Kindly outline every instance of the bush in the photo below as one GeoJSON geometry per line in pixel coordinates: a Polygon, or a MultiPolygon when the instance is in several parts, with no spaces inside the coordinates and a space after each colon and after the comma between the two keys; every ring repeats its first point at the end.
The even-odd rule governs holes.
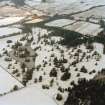
{"type": "Polygon", "coordinates": [[[39,78],[39,82],[42,82],[42,78],[43,79],[41,75],[39,78]]]}
{"type": "Polygon", "coordinates": [[[12,40],[7,40],[7,43],[12,43],[12,40]]]}
{"type": "Polygon", "coordinates": [[[62,95],[58,93],[56,97],[56,100],[61,101],[62,99],[62,95]]]}
{"type": "Polygon", "coordinates": [[[13,90],[13,91],[17,91],[19,89],[17,85],[14,85],[13,90]]]}
{"type": "Polygon", "coordinates": [[[80,71],[80,72],[87,73],[87,68],[86,70],[85,66],[83,66],[80,71]]]}
{"type": "Polygon", "coordinates": [[[49,86],[47,85],[42,85],[42,88],[45,89],[49,89],[49,86]]]}
{"type": "Polygon", "coordinates": [[[57,72],[55,68],[53,68],[50,73],[50,77],[57,77],[57,72]]]}
{"type": "Polygon", "coordinates": [[[67,72],[65,72],[61,77],[62,82],[63,81],[67,81],[66,80],[70,79],[71,73],[67,72]]]}

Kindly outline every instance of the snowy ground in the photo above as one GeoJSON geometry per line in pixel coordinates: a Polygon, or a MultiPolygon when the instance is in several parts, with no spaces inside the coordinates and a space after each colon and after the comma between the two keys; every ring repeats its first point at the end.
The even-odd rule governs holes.
{"type": "MultiPolygon", "coordinates": [[[[16,85],[20,88],[24,86],[20,83],[6,71],[4,71],[6,70],[0,67],[0,94],[2,94],[10,92],[14,87],[16,85]]],[[[5,105],[5,104],[4,103],[4,105],[5,105]]]]}
{"type": "Polygon", "coordinates": [[[73,15],[75,19],[76,19],[86,20],[88,17],[91,22],[99,23],[100,19],[104,19],[105,17],[105,12],[104,14],[105,9],[105,5],[103,6],[94,8],[84,12],[73,15]],[[93,21],[95,20],[98,22],[93,21]]]}
{"type": "Polygon", "coordinates": [[[52,98],[46,95],[38,88],[37,88],[33,85],[34,86],[30,86],[26,88],[24,88],[16,92],[14,92],[5,96],[0,98],[0,104],[3,105],[31,105],[29,104],[34,105],[56,105],[56,104],[53,99],[50,99],[52,98]]]}
{"type": "Polygon", "coordinates": [[[102,32],[103,28],[101,28],[101,26],[97,24],[89,23],[90,22],[79,21],[67,19],[57,19],[59,20],[54,20],[45,24],[46,26],[53,27],[58,27],[68,30],[74,31],[84,35],[90,35],[97,36],[98,33],[102,32]]]}
{"type": "Polygon", "coordinates": [[[59,19],[57,20],[56,20],[49,22],[45,24],[46,26],[59,27],[63,27],[74,23],[75,21],[76,20],[64,19],[59,19]]]}
{"type": "Polygon", "coordinates": [[[25,18],[23,17],[6,17],[8,18],[0,19],[0,26],[5,26],[13,24],[20,22],[25,18]]]}
{"type": "Polygon", "coordinates": [[[33,1],[26,0],[25,2],[26,4],[34,7],[35,5],[35,9],[36,8],[52,15],[57,14],[55,13],[62,14],[70,14],[76,12],[83,11],[95,6],[104,5],[105,3],[105,1],[104,0],[98,1],[100,0],[66,0],[68,1],[60,0],[51,0],[51,2],[43,3],[41,3],[41,0],[31,0],[33,1]]]}
{"type": "Polygon", "coordinates": [[[11,35],[12,34],[22,33],[22,30],[17,28],[9,27],[3,27],[5,28],[0,28],[0,37],[7,36],[11,35]]]}
{"type": "Polygon", "coordinates": [[[102,32],[103,28],[102,29],[100,25],[87,22],[85,22],[79,21],[81,22],[77,22],[71,25],[67,25],[67,26],[63,28],[65,29],[73,31],[80,33],[84,35],[90,35],[97,36],[98,34],[98,33],[102,32]]]}

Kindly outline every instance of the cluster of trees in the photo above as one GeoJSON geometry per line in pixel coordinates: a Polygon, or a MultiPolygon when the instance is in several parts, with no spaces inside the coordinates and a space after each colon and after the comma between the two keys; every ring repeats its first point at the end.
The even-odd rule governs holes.
{"type": "Polygon", "coordinates": [[[64,58],[63,59],[59,59],[59,61],[56,56],[53,61],[55,66],[58,67],[62,65],[63,64],[68,62],[68,60],[64,58]]]}
{"type": "Polygon", "coordinates": [[[71,72],[70,74],[67,70],[61,77],[62,82],[63,81],[67,81],[66,80],[70,79],[71,76],[71,72]]]}
{"type": "Polygon", "coordinates": [[[57,70],[54,68],[53,68],[50,73],[50,77],[57,77],[57,70]]]}
{"type": "Polygon", "coordinates": [[[67,99],[64,105],[105,105],[105,83],[101,81],[91,80],[87,81],[86,79],[82,79],[78,81],[78,85],[74,84],[73,87],[69,92],[68,98],[67,99]]]}
{"type": "Polygon", "coordinates": [[[33,73],[33,69],[29,69],[31,70],[27,69],[29,70],[25,71],[23,76],[22,81],[23,85],[26,86],[27,82],[32,79],[33,73]]]}

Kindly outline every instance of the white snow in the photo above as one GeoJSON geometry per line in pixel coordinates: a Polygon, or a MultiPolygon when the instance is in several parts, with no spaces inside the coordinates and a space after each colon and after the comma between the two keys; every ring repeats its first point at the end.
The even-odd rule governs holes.
{"type": "Polygon", "coordinates": [[[56,20],[49,22],[44,25],[48,26],[57,27],[62,27],[66,25],[72,24],[76,21],[75,20],[65,19],[60,19],[56,20]]]}
{"type": "Polygon", "coordinates": [[[0,26],[4,26],[12,24],[19,22],[25,18],[23,17],[6,17],[8,18],[0,19],[0,26]]]}
{"type": "Polygon", "coordinates": [[[105,1],[103,0],[98,1],[100,0],[64,0],[66,1],[62,0],[49,0],[45,3],[42,3],[41,0],[26,0],[25,2],[27,5],[35,7],[35,8],[51,15],[58,14],[70,14],[76,12],[78,12],[90,9],[90,8],[101,5],[105,5],[105,1]]]}
{"type": "Polygon", "coordinates": [[[0,105],[56,105],[56,104],[53,99],[50,98],[52,97],[50,97],[45,94],[39,89],[37,88],[33,85],[31,86],[30,86],[26,88],[24,88],[18,91],[12,93],[0,98],[0,105]]]}
{"type": "MultiPolygon", "coordinates": [[[[2,94],[6,92],[8,92],[13,89],[14,85],[16,85],[20,88],[24,86],[23,85],[10,75],[10,74],[0,67],[0,94],[2,94]]],[[[4,105],[5,105],[5,104],[4,103],[4,105]]]]}
{"type": "Polygon", "coordinates": [[[95,36],[99,34],[97,33],[99,33],[103,30],[100,25],[87,22],[85,22],[79,21],[81,22],[77,22],[71,25],[69,25],[63,28],[65,29],[73,31],[78,32],[84,35],[94,35],[95,36]]]}
{"type": "Polygon", "coordinates": [[[3,27],[5,28],[0,28],[0,37],[4,36],[5,35],[6,36],[12,34],[21,33],[23,31],[21,29],[10,27],[3,27]]]}
{"type": "Polygon", "coordinates": [[[42,3],[42,1],[40,0],[25,0],[25,2],[26,4],[31,6],[43,4],[55,5],[56,4],[68,4],[69,2],[69,4],[74,2],[78,0],[65,0],[67,1],[61,0],[47,0],[47,2],[46,3],[42,3]]]}

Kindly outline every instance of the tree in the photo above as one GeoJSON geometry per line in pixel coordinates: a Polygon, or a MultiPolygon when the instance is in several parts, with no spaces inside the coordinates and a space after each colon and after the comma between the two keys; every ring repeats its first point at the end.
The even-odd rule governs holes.
{"type": "Polygon", "coordinates": [[[80,71],[80,72],[87,73],[87,68],[86,70],[85,66],[83,66],[80,71]]]}
{"type": "Polygon", "coordinates": [[[26,66],[25,63],[22,63],[21,66],[22,69],[25,69],[26,66]]]}
{"type": "Polygon", "coordinates": [[[56,100],[61,101],[62,99],[62,95],[58,93],[56,97],[56,100]]]}
{"type": "Polygon", "coordinates": [[[70,79],[71,73],[67,72],[65,72],[61,77],[62,82],[63,81],[67,81],[66,80],[70,79]]]}
{"type": "Polygon", "coordinates": [[[78,85],[74,85],[74,87],[70,90],[67,100],[66,100],[64,105],[105,105],[105,83],[104,83],[101,81],[89,80],[88,82],[86,79],[82,79],[78,81],[78,85]]]}
{"type": "Polygon", "coordinates": [[[13,91],[17,91],[19,89],[17,85],[14,85],[13,90],[13,91]]]}
{"type": "Polygon", "coordinates": [[[105,23],[103,19],[101,19],[100,22],[101,27],[105,29],[105,23]]]}
{"type": "Polygon", "coordinates": [[[43,79],[41,75],[39,78],[39,82],[42,82],[42,78],[43,79]]]}
{"type": "Polygon", "coordinates": [[[57,77],[57,72],[55,68],[53,68],[50,73],[50,77],[57,77]]]}

